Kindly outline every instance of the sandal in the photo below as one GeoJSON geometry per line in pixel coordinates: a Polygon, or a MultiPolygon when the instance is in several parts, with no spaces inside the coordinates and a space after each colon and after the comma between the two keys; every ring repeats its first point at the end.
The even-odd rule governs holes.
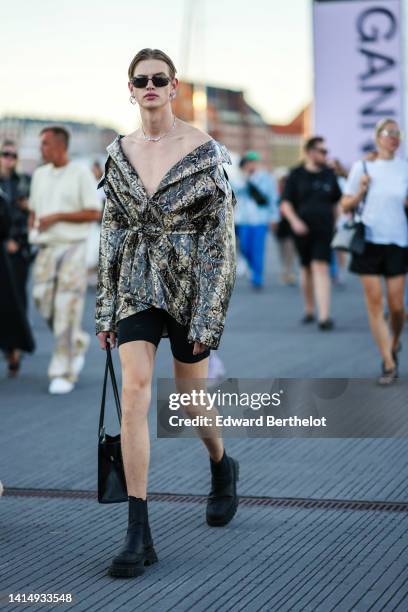
{"type": "Polygon", "coordinates": [[[397,380],[398,376],[398,370],[397,363],[393,368],[387,369],[384,366],[384,362],[382,362],[382,374],[377,380],[377,381],[379,385],[384,386],[391,384],[397,380]]]}
{"type": "Polygon", "coordinates": [[[305,314],[301,321],[302,324],[307,324],[311,323],[315,321],[315,317],[314,314],[312,314],[308,313],[310,314],[305,314]]]}

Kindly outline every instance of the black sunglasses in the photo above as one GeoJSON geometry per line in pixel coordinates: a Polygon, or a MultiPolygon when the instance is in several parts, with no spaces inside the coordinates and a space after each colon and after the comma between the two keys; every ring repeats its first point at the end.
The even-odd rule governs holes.
{"type": "Polygon", "coordinates": [[[6,151],[2,151],[0,154],[1,157],[17,159],[17,154],[13,152],[6,151]]]}
{"type": "MultiPolygon", "coordinates": [[[[141,76],[132,77],[131,82],[135,88],[145,88],[147,85],[150,79],[148,76],[143,75],[141,76]]],[[[155,87],[162,87],[166,86],[170,82],[170,78],[164,75],[153,75],[151,78],[152,82],[155,87]]]]}
{"type": "Polygon", "coordinates": [[[314,150],[324,155],[327,155],[329,151],[328,150],[328,149],[320,147],[315,147],[314,150]]]}

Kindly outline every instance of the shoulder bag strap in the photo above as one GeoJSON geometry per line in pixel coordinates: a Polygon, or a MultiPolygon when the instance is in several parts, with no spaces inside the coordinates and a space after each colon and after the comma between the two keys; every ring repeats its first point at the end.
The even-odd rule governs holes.
{"type": "MultiPolygon", "coordinates": [[[[361,218],[366,202],[368,192],[368,188],[358,206],[356,211],[356,215],[357,215],[361,218]]],[[[365,174],[369,176],[368,173],[366,161],[363,158],[362,163],[363,169],[365,174]]]]}

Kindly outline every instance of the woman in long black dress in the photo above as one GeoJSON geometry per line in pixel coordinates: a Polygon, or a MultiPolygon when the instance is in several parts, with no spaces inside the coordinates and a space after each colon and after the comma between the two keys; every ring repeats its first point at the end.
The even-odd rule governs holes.
{"type": "MultiPolygon", "coordinates": [[[[30,327],[25,312],[24,307],[19,297],[19,293],[14,279],[14,275],[6,248],[6,243],[9,238],[12,223],[9,206],[4,192],[0,189],[0,284],[1,288],[0,309],[0,319],[3,323],[2,332],[0,336],[0,348],[8,355],[12,349],[27,352],[31,352],[35,349],[35,344],[30,327]]],[[[18,368],[9,368],[9,374],[12,375],[16,374],[18,368]]]]}
{"type": "MultiPolygon", "coordinates": [[[[17,146],[13,140],[5,140],[2,144],[0,151],[0,187],[8,205],[9,221],[9,226],[7,238],[4,243],[4,247],[16,290],[18,299],[25,313],[27,313],[27,284],[31,258],[31,247],[28,240],[28,221],[29,213],[27,203],[30,185],[30,176],[16,171],[18,156],[17,146]]],[[[21,358],[21,352],[18,347],[10,345],[6,350],[9,374],[14,375],[18,372],[21,358]]]]}

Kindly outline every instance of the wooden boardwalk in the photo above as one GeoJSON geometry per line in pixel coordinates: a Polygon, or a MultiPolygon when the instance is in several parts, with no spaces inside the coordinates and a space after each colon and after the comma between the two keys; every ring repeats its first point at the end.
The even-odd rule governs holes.
{"type": "MultiPolygon", "coordinates": [[[[35,312],[31,312],[39,350],[25,360],[19,380],[1,379],[1,415],[0,478],[7,490],[0,502],[0,610],[57,609],[61,606],[7,604],[7,593],[25,592],[72,593],[74,605],[63,604],[64,609],[85,610],[220,611],[257,610],[301,612],[408,610],[407,548],[408,482],[407,439],[228,439],[227,450],[241,461],[239,492],[244,498],[235,519],[225,529],[212,529],[205,524],[203,496],[209,489],[209,463],[203,447],[196,439],[155,439],[155,405],[151,407],[152,454],[149,486],[152,530],[160,562],[139,579],[118,581],[106,575],[106,569],[126,530],[127,504],[99,505],[92,493],[96,487],[96,452],[100,389],[104,357],[95,340],[87,356],[86,366],[75,391],[67,397],[52,397],[47,394],[46,370],[51,344],[50,334],[35,312]],[[355,500],[366,501],[359,507],[355,500]],[[334,500],[331,508],[325,500],[334,500]]],[[[380,362],[368,330],[361,289],[355,278],[349,277],[347,288],[333,292],[334,316],[338,326],[331,332],[320,333],[315,326],[300,326],[302,311],[297,288],[279,286],[277,281],[274,249],[270,244],[267,283],[263,293],[253,293],[244,279],[238,279],[219,352],[231,377],[376,377],[380,362]]],[[[172,376],[169,342],[164,338],[157,353],[156,378],[172,376]]],[[[92,333],[94,293],[89,289],[84,326],[92,333]]],[[[401,353],[401,376],[408,378],[408,357],[401,353]]],[[[107,430],[117,431],[113,409],[107,430]]]]}

